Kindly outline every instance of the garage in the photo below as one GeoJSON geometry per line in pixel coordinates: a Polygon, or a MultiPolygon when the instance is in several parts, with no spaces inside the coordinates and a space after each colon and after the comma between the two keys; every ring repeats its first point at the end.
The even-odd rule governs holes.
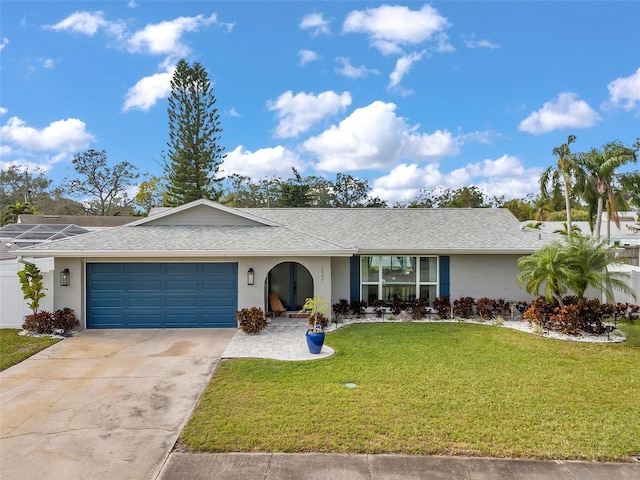
{"type": "Polygon", "coordinates": [[[124,263],[87,263],[86,268],[87,275],[86,308],[88,328],[237,328],[236,312],[237,308],[237,263],[124,263]]]}

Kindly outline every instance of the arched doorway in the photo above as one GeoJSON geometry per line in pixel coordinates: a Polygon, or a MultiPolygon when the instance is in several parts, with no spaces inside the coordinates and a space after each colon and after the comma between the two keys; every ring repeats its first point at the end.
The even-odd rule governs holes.
{"type": "Polygon", "coordinates": [[[265,283],[265,299],[270,292],[275,292],[280,298],[285,308],[290,311],[297,311],[301,310],[306,298],[314,297],[313,279],[308,269],[299,263],[295,262],[283,262],[273,267],[268,274],[265,283]]]}

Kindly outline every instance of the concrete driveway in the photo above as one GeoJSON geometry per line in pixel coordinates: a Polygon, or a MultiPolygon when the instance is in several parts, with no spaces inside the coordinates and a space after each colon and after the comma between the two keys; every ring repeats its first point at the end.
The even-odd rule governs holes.
{"type": "Polygon", "coordinates": [[[151,329],[147,330],[85,330],[0,373],[0,478],[11,479],[152,479],[156,477],[236,329],[151,329]]]}

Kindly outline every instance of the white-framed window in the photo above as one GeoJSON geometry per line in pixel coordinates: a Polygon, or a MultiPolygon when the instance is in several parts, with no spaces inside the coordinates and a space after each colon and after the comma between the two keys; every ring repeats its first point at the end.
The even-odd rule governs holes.
{"type": "Polygon", "coordinates": [[[376,256],[361,256],[361,300],[369,304],[375,300],[381,299],[387,303],[391,303],[397,298],[401,300],[411,302],[419,298],[428,298],[430,305],[437,296],[439,275],[438,268],[438,256],[400,256],[378,255],[376,256]]]}

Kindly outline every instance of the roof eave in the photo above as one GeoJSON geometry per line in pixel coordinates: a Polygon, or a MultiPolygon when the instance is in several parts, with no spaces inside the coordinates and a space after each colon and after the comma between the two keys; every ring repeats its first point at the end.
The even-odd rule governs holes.
{"type": "Polygon", "coordinates": [[[14,252],[25,257],[40,258],[45,257],[72,258],[164,258],[169,257],[173,258],[210,257],[272,257],[276,256],[335,257],[352,257],[357,251],[350,249],[341,250],[263,250],[259,251],[223,250],[192,250],[184,251],[152,250],[99,251],[95,250],[73,251],[39,250],[38,251],[18,250],[14,252]]]}

